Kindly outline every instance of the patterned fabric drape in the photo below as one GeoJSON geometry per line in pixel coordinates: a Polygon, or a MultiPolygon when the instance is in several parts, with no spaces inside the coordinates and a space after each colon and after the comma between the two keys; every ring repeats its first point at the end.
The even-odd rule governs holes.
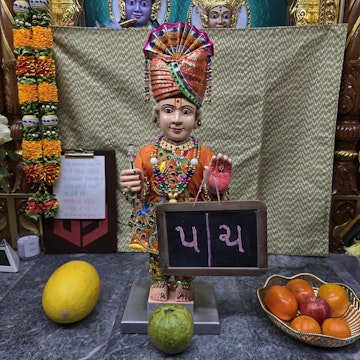
{"type": "MultiPolygon", "coordinates": [[[[300,28],[292,27],[208,30],[209,36],[214,43],[212,104],[204,104],[203,125],[193,133],[216,153],[221,152],[231,157],[234,165],[230,194],[231,200],[257,199],[264,201],[268,209],[268,252],[277,254],[323,256],[328,255],[330,206],[335,127],[346,30],[346,25],[300,28]]],[[[118,30],[83,28],[55,28],[53,30],[59,100],[58,115],[61,124],[60,131],[64,149],[115,148],[117,158],[117,171],[127,167],[127,146],[131,141],[137,149],[153,141],[158,131],[152,120],[151,111],[153,103],[144,103],[143,70],[144,59],[142,48],[148,36],[148,30],[118,30]]],[[[118,189],[118,251],[128,251],[130,229],[127,224],[131,208],[118,189]]]]}

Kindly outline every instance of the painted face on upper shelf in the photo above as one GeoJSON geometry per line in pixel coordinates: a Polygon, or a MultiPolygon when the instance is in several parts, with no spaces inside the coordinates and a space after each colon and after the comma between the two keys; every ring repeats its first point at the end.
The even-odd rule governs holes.
{"type": "Polygon", "coordinates": [[[153,1],[151,0],[126,0],[126,18],[127,20],[135,18],[136,20],[134,27],[143,27],[147,26],[150,20],[150,16],[151,14],[153,1]]]}
{"type": "Polygon", "coordinates": [[[208,27],[211,28],[230,28],[231,22],[231,16],[232,16],[231,12],[227,7],[223,6],[216,6],[212,8],[211,8],[208,15],[208,27]]]}
{"type": "Polygon", "coordinates": [[[186,99],[181,97],[178,97],[161,100],[159,101],[156,110],[158,118],[158,123],[160,128],[167,139],[176,142],[181,142],[185,140],[190,136],[192,131],[195,127],[196,116],[198,107],[186,99]]]}

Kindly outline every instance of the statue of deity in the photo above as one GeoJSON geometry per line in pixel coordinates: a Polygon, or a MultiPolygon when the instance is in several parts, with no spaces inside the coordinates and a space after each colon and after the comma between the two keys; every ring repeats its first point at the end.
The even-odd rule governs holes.
{"type": "Polygon", "coordinates": [[[249,4],[247,0],[193,0],[192,4],[189,8],[188,15],[188,21],[199,28],[242,28],[250,26],[251,18],[251,13],[249,4]]]}
{"type": "Polygon", "coordinates": [[[133,210],[130,218],[131,234],[130,249],[144,251],[150,254],[149,270],[152,279],[149,298],[154,301],[167,301],[173,289],[176,302],[188,302],[193,300],[193,276],[176,276],[174,281],[170,281],[170,276],[163,273],[159,265],[159,256],[156,214],[156,205],[160,203],[169,203],[220,200],[226,194],[231,178],[232,165],[230,157],[220,154],[216,155],[207,147],[201,144],[198,138],[192,135],[193,130],[201,125],[202,107],[203,100],[209,99],[211,86],[211,58],[214,54],[213,45],[206,33],[191,25],[180,22],[174,24],[165,23],[151,32],[149,37],[143,48],[145,56],[145,98],[150,99],[150,85],[155,103],[152,114],[160,133],[152,142],[142,147],[136,155],[132,168],[122,170],[120,174],[120,185],[124,195],[129,197],[133,203],[133,210]]]}
{"type": "Polygon", "coordinates": [[[128,28],[126,27],[141,28],[146,27],[151,28],[155,28],[168,19],[170,10],[169,0],[111,0],[109,2],[111,25],[105,27],[118,28],[128,28]]]}

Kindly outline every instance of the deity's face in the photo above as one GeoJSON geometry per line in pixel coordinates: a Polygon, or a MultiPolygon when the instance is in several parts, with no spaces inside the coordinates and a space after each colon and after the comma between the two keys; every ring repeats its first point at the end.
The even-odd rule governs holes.
{"type": "Polygon", "coordinates": [[[159,101],[157,106],[158,110],[158,119],[160,128],[167,139],[176,142],[181,142],[187,139],[190,135],[195,126],[197,107],[185,98],[177,97],[175,98],[171,98],[159,101]]]}
{"type": "Polygon", "coordinates": [[[216,6],[212,8],[211,8],[208,14],[208,27],[211,28],[230,28],[231,22],[231,18],[232,14],[230,10],[227,7],[223,6],[216,6]]]}
{"type": "Polygon", "coordinates": [[[135,18],[136,20],[134,27],[143,27],[148,25],[150,18],[152,7],[152,0],[126,0],[126,7],[125,5],[126,13],[126,18],[127,20],[135,18]]]}

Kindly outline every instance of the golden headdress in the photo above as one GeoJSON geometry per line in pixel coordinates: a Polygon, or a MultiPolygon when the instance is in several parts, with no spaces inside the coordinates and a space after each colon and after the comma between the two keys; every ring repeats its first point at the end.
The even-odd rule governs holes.
{"type": "Polygon", "coordinates": [[[174,24],[164,23],[158,28],[152,31],[143,49],[146,58],[145,65],[145,96],[147,101],[150,96],[150,81],[153,96],[156,101],[174,97],[183,96],[200,108],[205,95],[208,101],[211,95],[211,77],[210,58],[214,55],[213,45],[205,31],[198,30],[195,26],[180,21],[174,24]]]}
{"type": "Polygon", "coordinates": [[[199,6],[207,12],[216,6],[223,6],[227,7],[230,11],[232,11],[238,7],[246,4],[246,0],[193,0],[193,5],[198,6],[199,6]]]}

